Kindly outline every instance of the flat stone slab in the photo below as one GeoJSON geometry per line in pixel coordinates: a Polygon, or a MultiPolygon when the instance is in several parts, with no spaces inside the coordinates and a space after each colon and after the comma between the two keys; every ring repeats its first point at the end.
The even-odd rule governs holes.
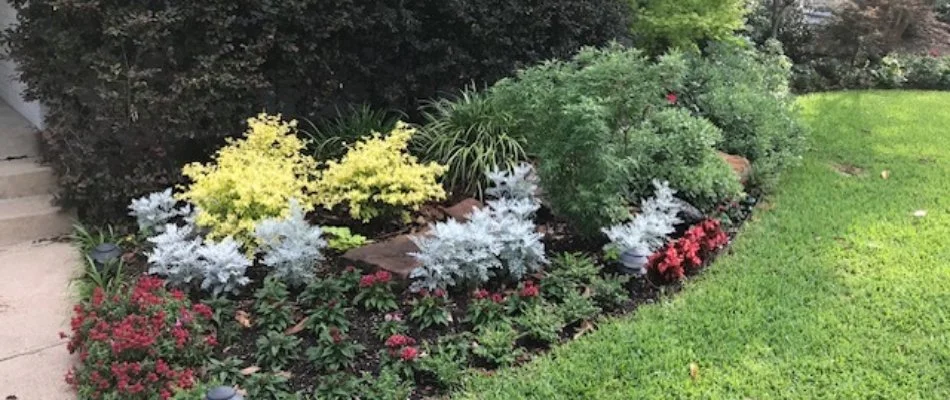
{"type": "Polygon", "coordinates": [[[66,340],[60,338],[58,332],[68,332],[73,299],[70,293],[70,282],[76,275],[80,265],[78,252],[68,243],[47,243],[27,244],[0,247],[0,342],[0,398],[13,395],[20,399],[75,399],[63,379],[72,359],[65,347],[66,340]]]}
{"type": "Polygon", "coordinates": [[[406,234],[350,250],[343,255],[344,259],[350,262],[369,265],[375,268],[386,270],[403,279],[407,279],[410,272],[420,265],[416,259],[406,254],[420,250],[410,238],[412,235],[406,234]]]}
{"type": "Polygon", "coordinates": [[[449,218],[453,218],[460,222],[468,222],[468,216],[475,210],[484,207],[484,204],[480,201],[473,198],[467,198],[450,207],[443,207],[442,209],[449,218]]]}

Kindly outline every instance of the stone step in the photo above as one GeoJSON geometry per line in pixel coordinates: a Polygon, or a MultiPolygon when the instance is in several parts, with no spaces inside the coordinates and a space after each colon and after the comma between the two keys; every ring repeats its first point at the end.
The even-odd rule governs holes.
{"type": "Polygon", "coordinates": [[[9,115],[9,113],[15,113],[8,107],[4,106],[0,108],[0,160],[4,160],[28,157],[36,157],[39,153],[39,135],[27,121],[18,115],[9,115]]]}
{"type": "Polygon", "coordinates": [[[51,168],[37,163],[32,159],[17,159],[15,160],[0,161],[0,199],[4,199],[44,195],[53,193],[56,183],[54,175],[51,168]]]}
{"type": "Polygon", "coordinates": [[[57,237],[70,233],[74,222],[73,216],[69,213],[61,210],[58,206],[53,205],[53,195],[40,195],[0,200],[0,246],[57,237]]]}

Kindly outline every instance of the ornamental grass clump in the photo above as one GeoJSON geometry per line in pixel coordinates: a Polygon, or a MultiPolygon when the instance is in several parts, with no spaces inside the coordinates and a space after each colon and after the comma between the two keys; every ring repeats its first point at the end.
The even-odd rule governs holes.
{"type": "Polygon", "coordinates": [[[409,142],[415,133],[415,129],[400,121],[386,137],[377,132],[370,137],[355,144],[340,161],[328,161],[326,169],[315,186],[316,201],[328,209],[344,205],[351,217],[366,222],[382,216],[398,216],[408,220],[408,210],[415,210],[428,201],[445,199],[446,193],[437,180],[448,168],[436,163],[421,164],[407,150],[409,142]]]}
{"type": "Polygon", "coordinates": [[[290,213],[290,201],[295,199],[305,212],[313,209],[312,194],[315,188],[317,164],[313,158],[301,153],[307,144],[296,135],[296,121],[284,122],[280,116],[262,114],[248,120],[248,130],[243,138],[228,141],[228,145],[218,151],[212,162],[206,164],[194,163],[185,166],[181,172],[193,181],[178,198],[189,201],[200,209],[196,217],[196,225],[208,229],[208,239],[222,239],[230,236],[251,248],[255,228],[260,221],[270,218],[285,217],[290,213]]]}

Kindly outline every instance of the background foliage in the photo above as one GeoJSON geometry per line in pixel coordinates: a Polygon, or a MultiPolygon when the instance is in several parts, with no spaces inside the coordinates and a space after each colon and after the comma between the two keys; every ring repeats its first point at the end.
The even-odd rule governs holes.
{"type": "Polygon", "coordinates": [[[21,69],[21,78],[29,87],[26,95],[48,106],[46,141],[49,159],[61,178],[62,199],[92,216],[109,216],[122,209],[129,198],[175,184],[181,179],[177,168],[189,161],[202,161],[224,138],[238,132],[243,119],[264,109],[296,117],[316,118],[351,104],[365,104],[384,109],[411,109],[418,100],[452,92],[471,82],[487,84],[517,69],[544,59],[567,56],[581,46],[601,44],[626,33],[628,8],[617,0],[570,1],[427,0],[412,2],[374,2],[355,0],[305,0],[132,2],[113,0],[14,0],[19,25],[5,33],[5,41],[21,69]]]}

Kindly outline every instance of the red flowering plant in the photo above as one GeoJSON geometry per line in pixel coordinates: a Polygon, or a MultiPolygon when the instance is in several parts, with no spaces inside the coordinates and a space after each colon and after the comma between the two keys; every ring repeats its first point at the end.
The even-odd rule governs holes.
{"type": "Polygon", "coordinates": [[[385,347],[381,352],[380,357],[381,363],[385,366],[392,368],[406,378],[411,378],[414,374],[416,362],[421,355],[420,349],[416,345],[416,340],[411,337],[401,334],[396,334],[389,337],[384,343],[385,347]]]}
{"type": "Polygon", "coordinates": [[[362,275],[358,283],[359,289],[354,301],[365,309],[373,311],[392,311],[398,309],[397,298],[393,288],[394,284],[392,276],[388,271],[380,270],[373,274],[362,275]]]}
{"type": "Polygon", "coordinates": [[[470,323],[477,329],[486,325],[503,320],[507,317],[506,308],[506,304],[508,300],[502,293],[492,293],[484,289],[480,289],[475,291],[467,309],[466,321],[470,323]]]}
{"type": "Polygon", "coordinates": [[[107,296],[101,288],[95,288],[91,298],[75,306],[68,346],[69,352],[79,355],[79,364],[67,372],[66,381],[77,389],[79,399],[171,399],[177,391],[191,388],[195,383],[197,369],[206,364],[218,342],[212,323],[213,310],[205,304],[192,304],[181,291],[166,290],[164,280],[152,277],[142,277],[133,286],[120,289],[115,295],[107,296]]]}
{"type": "Polygon", "coordinates": [[[342,330],[336,327],[331,327],[326,330],[325,334],[318,338],[317,344],[307,349],[305,353],[308,360],[318,369],[322,371],[337,371],[353,367],[357,356],[365,350],[363,346],[349,339],[342,330]]]}
{"type": "Polygon", "coordinates": [[[683,279],[687,272],[694,272],[703,266],[703,261],[722,247],[727,244],[729,240],[728,235],[723,231],[719,220],[708,219],[691,227],[687,230],[683,237],[669,243],[651,256],[648,262],[648,269],[668,281],[678,281],[683,279]]]}
{"type": "Polygon", "coordinates": [[[518,314],[535,305],[540,304],[541,298],[540,296],[541,290],[540,286],[532,280],[527,280],[520,283],[517,289],[507,300],[507,306],[509,314],[518,314]]]}
{"type": "Polygon", "coordinates": [[[452,321],[452,315],[449,309],[451,303],[446,293],[443,289],[436,289],[431,292],[424,289],[410,302],[412,309],[408,315],[409,320],[417,324],[420,331],[435,325],[448,326],[452,321]]]}

